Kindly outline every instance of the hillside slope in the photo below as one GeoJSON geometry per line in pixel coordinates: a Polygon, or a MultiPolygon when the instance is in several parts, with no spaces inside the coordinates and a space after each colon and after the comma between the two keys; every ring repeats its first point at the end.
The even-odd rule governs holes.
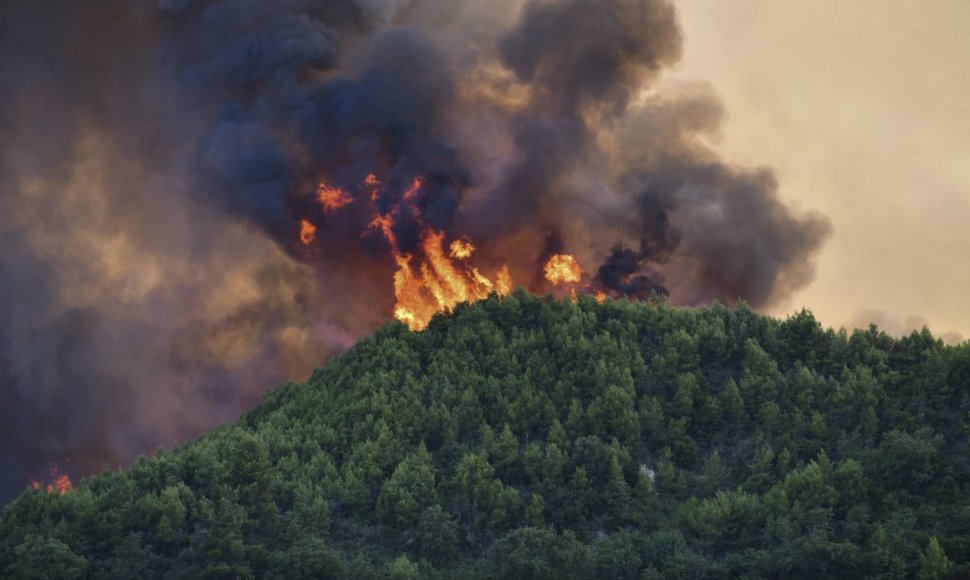
{"type": "Polygon", "coordinates": [[[662,303],[555,301],[517,294],[460,307],[419,334],[392,323],[313,374],[305,384],[288,384],[269,393],[261,405],[234,424],[150,459],[139,459],[129,470],[90,477],[65,495],[29,489],[8,506],[0,522],[0,576],[11,577],[532,578],[873,577],[970,575],[970,473],[967,462],[970,400],[970,346],[948,347],[925,331],[896,341],[874,329],[851,334],[823,330],[807,311],[780,322],[741,308],[674,309],[662,303]]]}

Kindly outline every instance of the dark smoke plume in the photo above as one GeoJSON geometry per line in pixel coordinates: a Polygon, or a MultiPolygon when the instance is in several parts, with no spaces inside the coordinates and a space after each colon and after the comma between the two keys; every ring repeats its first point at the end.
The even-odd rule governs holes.
{"type": "Polygon", "coordinates": [[[541,265],[552,252],[576,253],[594,290],[638,298],[662,292],[675,304],[745,301],[767,307],[812,281],[814,256],[831,229],[822,215],[795,213],[780,200],[771,171],[736,167],[720,159],[707,143],[720,132],[724,113],[709,88],[665,80],[663,72],[680,58],[683,38],[668,0],[186,0],[0,2],[0,213],[0,398],[0,501],[55,465],[74,476],[118,463],[236,417],[274,383],[298,378],[389,316],[394,301],[389,243],[372,224],[375,216],[394,216],[392,231],[401,251],[419,253],[424,228],[475,242],[479,264],[508,263],[515,282],[543,292],[541,265]],[[325,211],[314,197],[321,182],[343,189],[351,198],[339,212],[325,211]],[[313,224],[316,242],[309,248],[299,240],[303,223],[313,224]]]}

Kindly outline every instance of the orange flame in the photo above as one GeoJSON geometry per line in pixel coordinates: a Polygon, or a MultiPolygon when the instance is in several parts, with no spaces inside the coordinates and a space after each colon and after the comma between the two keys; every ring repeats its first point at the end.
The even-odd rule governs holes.
{"type": "Polygon", "coordinates": [[[455,240],[450,247],[450,254],[452,258],[460,260],[468,260],[474,252],[476,248],[471,242],[464,240],[455,240]]]}
{"type": "Polygon", "coordinates": [[[353,197],[347,192],[342,189],[331,186],[325,182],[321,182],[318,187],[316,193],[316,197],[325,213],[332,213],[354,202],[353,197]]]}
{"type": "Polygon", "coordinates": [[[389,215],[376,215],[370,223],[367,230],[361,234],[361,238],[373,231],[380,231],[396,253],[397,243],[396,236],[393,231],[393,218],[389,215]]]}
{"type": "Polygon", "coordinates": [[[62,496],[75,490],[68,475],[58,475],[58,468],[52,468],[50,472],[51,480],[45,487],[38,480],[30,480],[29,485],[35,490],[41,490],[43,487],[47,494],[56,493],[62,496]]]}
{"type": "Polygon", "coordinates": [[[501,296],[509,295],[512,291],[513,287],[513,283],[510,271],[507,265],[503,264],[496,275],[495,286],[496,293],[501,296]]]}
{"type": "Polygon", "coordinates": [[[495,282],[483,274],[477,268],[466,263],[467,258],[454,258],[444,252],[445,233],[428,228],[423,232],[421,245],[424,257],[416,267],[412,265],[415,256],[399,252],[393,234],[385,229],[385,234],[394,251],[395,260],[398,269],[394,276],[395,295],[397,300],[394,312],[394,317],[416,331],[426,328],[434,314],[452,309],[460,303],[484,300],[493,291],[503,296],[511,293],[512,283],[508,268],[505,264],[497,271],[495,282]]]}
{"type": "MultiPolygon", "coordinates": [[[[402,252],[394,228],[404,214],[422,224],[421,211],[418,202],[425,182],[422,177],[416,177],[400,195],[395,206],[379,209],[378,204],[384,185],[375,174],[368,174],[362,185],[369,190],[373,217],[361,236],[380,234],[389,245],[396,269],[393,278],[395,297],[394,317],[415,331],[423,330],[436,313],[452,309],[460,303],[486,299],[493,291],[502,296],[511,293],[513,284],[508,265],[501,265],[492,278],[484,274],[471,262],[476,248],[469,239],[457,239],[446,245],[446,233],[425,225],[421,228],[419,248],[414,251],[402,252]]],[[[325,213],[334,212],[354,202],[354,198],[346,191],[323,182],[318,186],[316,197],[325,213]]],[[[310,220],[304,219],[300,223],[299,240],[305,247],[317,242],[317,228],[310,220]]]]}
{"type": "Polygon", "coordinates": [[[309,221],[304,219],[305,220],[301,220],[300,229],[300,241],[304,246],[308,246],[315,242],[317,238],[316,236],[317,230],[316,226],[309,221]]]}
{"type": "Polygon", "coordinates": [[[381,182],[374,174],[370,174],[364,179],[364,184],[369,187],[372,188],[371,193],[371,202],[372,204],[377,201],[379,194],[380,190],[381,182]]]}
{"type": "Polygon", "coordinates": [[[575,256],[566,254],[558,254],[552,256],[546,264],[544,270],[546,279],[551,283],[555,285],[562,284],[576,284],[580,282],[582,277],[583,272],[575,256]]]}
{"type": "MultiPolygon", "coordinates": [[[[394,317],[416,331],[424,330],[435,314],[453,309],[459,304],[485,299],[493,292],[501,296],[509,295],[514,287],[508,264],[501,264],[489,274],[483,273],[475,263],[476,246],[467,237],[448,241],[446,232],[425,224],[419,203],[425,183],[424,177],[415,177],[404,189],[395,191],[396,196],[383,200],[384,182],[373,173],[366,176],[361,185],[370,192],[371,221],[360,235],[364,237],[374,234],[381,236],[389,245],[394,264],[393,284],[395,296],[394,317]],[[405,250],[400,247],[395,228],[403,217],[417,223],[420,229],[418,248],[405,250]],[[397,201],[388,208],[386,201],[397,201]]],[[[558,254],[551,257],[544,266],[544,274],[549,283],[568,291],[575,301],[578,286],[583,280],[583,271],[576,257],[569,254],[558,254]]],[[[325,214],[334,212],[354,202],[354,198],[345,190],[321,181],[316,192],[316,198],[325,214]]],[[[307,218],[300,221],[299,241],[306,247],[317,242],[317,226],[307,218]]],[[[606,295],[599,291],[595,298],[602,303],[606,295]]]]}
{"type": "MultiPolygon", "coordinates": [[[[413,201],[417,196],[423,186],[423,179],[417,176],[413,181],[410,187],[405,192],[403,196],[403,200],[407,202],[413,201]]],[[[412,207],[412,211],[416,211],[416,208],[412,207]]]]}
{"type": "Polygon", "coordinates": [[[52,493],[56,491],[60,496],[70,492],[75,491],[68,475],[65,474],[55,478],[46,488],[47,493],[52,493]]]}

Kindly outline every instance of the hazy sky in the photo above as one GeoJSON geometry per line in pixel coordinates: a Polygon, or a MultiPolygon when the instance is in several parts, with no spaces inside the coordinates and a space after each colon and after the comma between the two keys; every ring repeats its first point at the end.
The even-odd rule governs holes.
{"type": "Polygon", "coordinates": [[[684,60],[675,70],[675,77],[710,81],[722,98],[729,116],[719,148],[731,159],[750,165],[769,165],[777,171],[783,197],[797,207],[818,209],[830,217],[835,231],[819,257],[816,281],[775,312],[784,313],[806,305],[827,325],[839,326],[873,318],[890,329],[922,322],[906,318],[921,317],[938,335],[953,331],[970,337],[970,109],[970,2],[959,0],[854,0],[850,1],[677,0],[687,39],[684,60]]]}

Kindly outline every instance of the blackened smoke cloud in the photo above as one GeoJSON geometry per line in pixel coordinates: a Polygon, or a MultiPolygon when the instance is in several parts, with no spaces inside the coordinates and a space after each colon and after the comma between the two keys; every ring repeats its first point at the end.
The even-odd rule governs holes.
{"type": "Polygon", "coordinates": [[[479,264],[507,263],[516,282],[546,292],[536,274],[551,240],[585,264],[591,289],[637,298],[664,292],[674,304],[747,301],[755,306],[769,306],[812,280],[812,258],[830,231],[824,216],[793,211],[781,201],[770,170],[737,167],[720,159],[708,143],[720,133],[724,113],[709,87],[667,81],[663,72],[680,58],[683,41],[673,6],[665,0],[189,0],[74,2],[17,0],[0,4],[0,192],[0,397],[0,500],[53,465],[77,474],[120,462],[236,417],[274,383],[301,376],[390,316],[395,301],[388,238],[372,228],[376,216],[395,215],[390,232],[402,252],[420,253],[421,233],[429,229],[475,242],[479,264]],[[349,197],[341,211],[327,211],[315,197],[321,182],[343,190],[349,197]],[[313,247],[299,239],[302,223],[313,224],[313,247]],[[411,211],[396,211],[406,197],[411,211]],[[379,178],[380,190],[364,185],[379,178]]]}

